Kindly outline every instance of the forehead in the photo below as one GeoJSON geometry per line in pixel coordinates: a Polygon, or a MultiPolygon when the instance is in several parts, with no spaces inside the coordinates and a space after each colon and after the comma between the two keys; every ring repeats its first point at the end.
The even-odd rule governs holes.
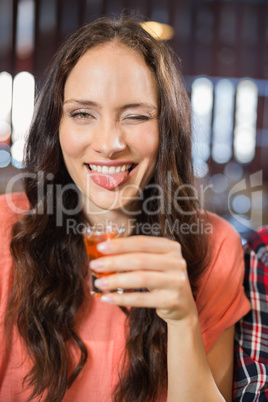
{"type": "Polygon", "coordinates": [[[112,42],[89,49],[78,61],[71,71],[66,81],[65,88],[65,96],[72,92],[79,94],[88,90],[99,94],[107,90],[111,96],[115,90],[121,94],[133,93],[150,93],[156,95],[157,89],[154,75],[145,62],[143,57],[134,50],[124,45],[112,42]]]}

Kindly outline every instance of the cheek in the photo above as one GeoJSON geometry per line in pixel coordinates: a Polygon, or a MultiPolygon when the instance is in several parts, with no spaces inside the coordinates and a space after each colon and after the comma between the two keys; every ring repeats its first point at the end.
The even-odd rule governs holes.
{"type": "Polygon", "coordinates": [[[151,132],[147,133],[143,135],[139,142],[139,146],[140,152],[143,158],[149,161],[154,162],[155,162],[156,159],[158,154],[159,144],[159,135],[158,130],[154,130],[151,132]]]}
{"type": "Polygon", "coordinates": [[[59,138],[62,151],[64,156],[71,157],[75,157],[80,155],[83,150],[85,146],[83,143],[83,139],[73,130],[67,126],[63,124],[60,126],[59,133],[59,138]]]}

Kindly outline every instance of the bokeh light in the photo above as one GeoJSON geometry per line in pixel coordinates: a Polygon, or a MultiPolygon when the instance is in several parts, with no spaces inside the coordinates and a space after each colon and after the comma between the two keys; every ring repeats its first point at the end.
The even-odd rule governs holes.
{"type": "Polygon", "coordinates": [[[192,151],[195,176],[200,178],[205,176],[209,171],[207,163],[206,163],[210,156],[211,134],[211,126],[213,102],[213,86],[212,81],[205,77],[201,77],[194,80],[192,84],[191,102],[192,108],[192,128],[193,140],[192,151]]]}
{"type": "Polygon", "coordinates": [[[252,161],[255,155],[256,141],[257,108],[258,100],[258,87],[252,80],[246,79],[245,80],[241,80],[237,86],[236,101],[235,126],[234,133],[234,153],[236,160],[240,163],[248,163],[252,161]]]}
{"type": "Polygon", "coordinates": [[[21,72],[14,77],[13,98],[13,105],[12,122],[13,126],[12,137],[12,142],[13,144],[11,148],[12,164],[17,167],[22,164],[23,156],[23,152],[25,141],[26,135],[28,131],[31,121],[33,113],[34,108],[35,88],[35,81],[33,75],[28,72],[21,72]]]}
{"type": "Polygon", "coordinates": [[[234,103],[234,99],[235,91],[234,86],[229,79],[220,79],[215,86],[214,118],[213,123],[212,152],[212,157],[215,162],[220,164],[228,162],[232,157],[233,124],[234,103]]]}

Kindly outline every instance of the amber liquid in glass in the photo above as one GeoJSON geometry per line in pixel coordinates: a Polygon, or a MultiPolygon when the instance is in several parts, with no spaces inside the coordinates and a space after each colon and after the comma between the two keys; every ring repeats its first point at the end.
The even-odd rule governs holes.
{"type": "MultiPolygon", "coordinates": [[[[108,232],[109,233],[96,234],[92,234],[88,237],[84,237],[84,241],[89,261],[96,259],[103,256],[103,254],[97,250],[97,244],[104,241],[118,237],[118,233],[108,232]]],[[[113,272],[107,272],[97,273],[93,270],[91,268],[91,294],[99,297],[101,296],[103,292],[94,285],[95,279],[96,279],[103,276],[107,276],[113,274],[113,272]]]]}

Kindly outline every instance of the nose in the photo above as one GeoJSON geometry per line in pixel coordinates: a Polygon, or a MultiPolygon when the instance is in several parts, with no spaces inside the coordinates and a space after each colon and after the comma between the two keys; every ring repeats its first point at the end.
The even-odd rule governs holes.
{"type": "Polygon", "coordinates": [[[119,126],[119,125],[113,122],[106,121],[100,124],[95,128],[94,133],[91,144],[92,149],[97,153],[102,155],[104,157],[111,158],[118,153],[123,151],[126,147],[123,130],[119,126]]]}

